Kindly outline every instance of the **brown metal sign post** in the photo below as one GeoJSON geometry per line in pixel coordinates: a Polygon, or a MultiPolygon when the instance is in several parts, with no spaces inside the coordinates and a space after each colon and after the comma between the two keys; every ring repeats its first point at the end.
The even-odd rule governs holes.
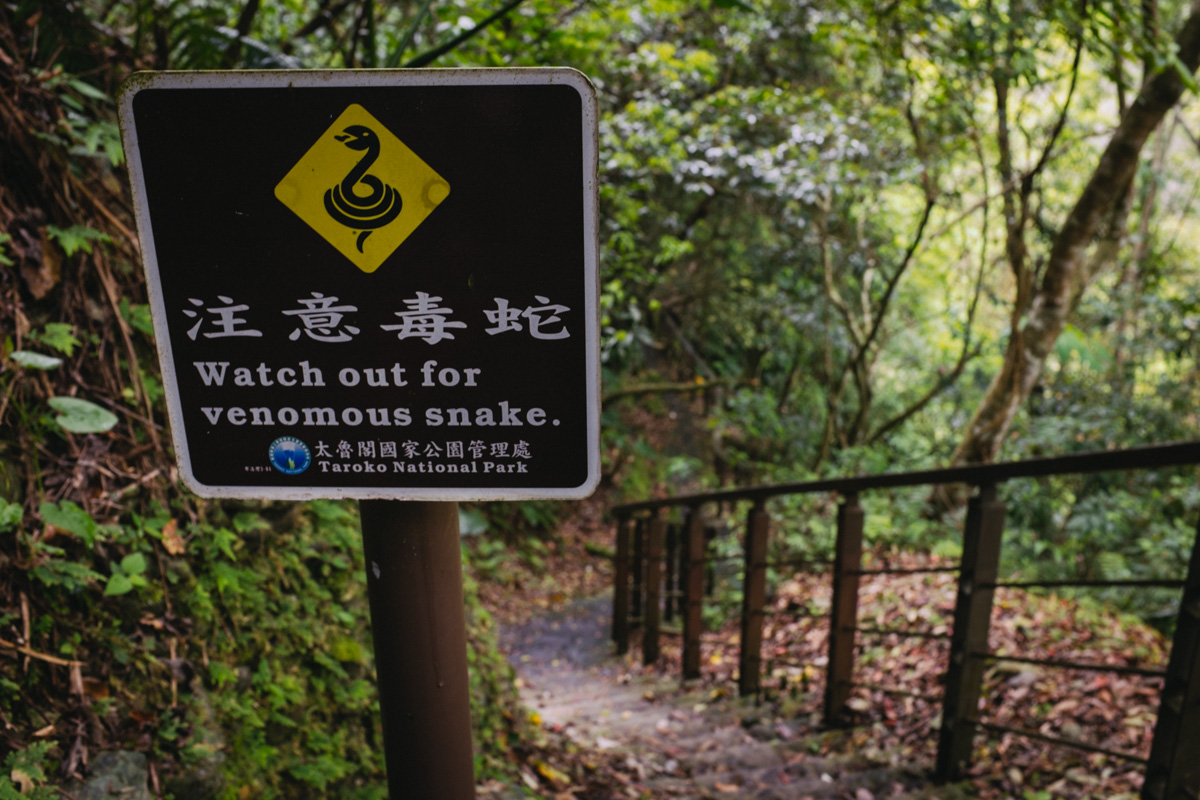
{"type": "Polygon", "coordinates": [[[387,773],[391,800],[472,800],[475,796],[467,657],[457,503],[362,500],[360,510],[375,653],[375,661],[386,750],[387,773]]]}
{"type": "Polygon", "coordinates": [[[121,90],[121,121],[173,440],[183,483],[201,496],[292,500],[359,499],[390,790],[393,800],[466,800],[475,797],[457,501],[585,498],[599,481],[599,384],[597,228],[597,117],[595,91],[574,69],[547,69],[138,73],[121,90]]]}

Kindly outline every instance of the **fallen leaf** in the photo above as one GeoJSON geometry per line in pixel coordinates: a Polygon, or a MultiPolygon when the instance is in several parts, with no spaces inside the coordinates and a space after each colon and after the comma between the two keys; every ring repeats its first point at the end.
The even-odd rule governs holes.
{"type": "Polygon", "coordinates": [[[176,519],[171,519],[162,527],[162,542],[165,550],[172,555],[183,555],[186,551],[186,544],[178,532],[178,523],[176,519]]]}
{"type": "Polygon", "coordinates": [[[551,782],[565,786],[571,783],[570,776],[546,762],[538,760],[534,762],[538,773],[551,782]]]}
{"type": "Polygon", "coordinates": [[[19,769],[13,769],[10,775],[10,779],[13,785],[15,785],[19,794],[25,794],[30,792],[34,787],[34,782],[26,773],[19,769]]]}
{"type": "Polygon", "coordinates": [[[102,681],[91,677],[84,677],[82,680],[82,686],[85,693],[93,700],[97,701],[107,699],[110,695],[110,691],[108,685],[102,681]]]}
{"type": "Polygon", "coordinates": [[[61,267],[62,255],[50,241],[46,227],[39,228],[40,240],[35,242],[25,235],[30,246],[26,249],[26,257],[21,264],[21,273],[33,297],[39,300],[44,298],[61,279],[61,267]]]}

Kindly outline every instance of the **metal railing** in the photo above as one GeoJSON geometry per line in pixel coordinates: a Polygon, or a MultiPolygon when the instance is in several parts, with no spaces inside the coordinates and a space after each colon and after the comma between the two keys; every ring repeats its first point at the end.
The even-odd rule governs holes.
{"type": "MultiPolygon", "coordinates": [[[[746,518],[741,570],[743,588],[738,684],[742,696],[760,692],[764,625],[770,520],[764,504],[773,497],[830,492],[838,494],[837,535],[831,561],[807,561],[807,565],[831,567],[832,599],[829,611],[824,720],[830,727],[847,721],[853,682],[856,636],[898,635],[949,639],[943,684],[942,709],[934,776],[937,781],[960,780],[968,766],[978,729],[1023,736],[1145,764],[1142,800],[1194,800],[1200,796],[1200,546],[1194,546],[1183,580],[1121,580],[1000,581],[998,576],[1006,506],[997,496],[997,484],[1019,478],[1155,469],[1200,464],[1200,441],[1194,441],[1012,462],[733,489],[626,504],[612,509],[617,521],[612,634],[619,653],[628,652],[631,628],[641,627],[644,662],[657,661],[663,618],[682,614],[682,675],[685,680],[701,676],[702,601],[712,582],[709,541],[714,535],[704,516],[705,505],[749,501],[753,504],[746,518]],[[995,589],[1110,586],[1175,588],[1183,590],[1167,668],[1155,670],[994,653],[987,648],[995,589]],[[998,660],[1043,666],[1161,677],[1164,684],[1148,758],[980,719],[978,711],[986,665],[998,660]],[[967,484],[976,490],[968,503],[958,567],[863,570],[863,514],[859,493],[888,488],[967,484]],[[863,576],[956,571],[958,580],[952,628],[948,634],[863,627],[858,624],[859,582],[863,576]],[[666,511],[681,509],[683,523],[668,524],[666,511]]],[[[882,687],[887,693],[906,694],[902,689],[882,687]]]]}

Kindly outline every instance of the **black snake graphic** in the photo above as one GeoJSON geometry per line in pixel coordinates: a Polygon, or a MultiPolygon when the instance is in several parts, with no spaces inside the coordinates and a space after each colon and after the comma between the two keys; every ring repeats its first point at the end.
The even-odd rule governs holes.
{"type": "Polygon", "coordinates": [[[327,212],[336,221],[350,228],[361,231],[357,239],[357,249],[361,254],[366,239],[376,229],[386,226],[398,216],[402,207],[402,198],[393,187],[383,184],[378,177],[366,173],[380,155],[380,142],[378,136],[370,129],[361,125],[352,125],[344,129],[343,134],[333,137],[352,150],[366,150],[365,154],[338,185],[326,191],[324,201],[327,212]],[[366,196],[357,195],[355,188],[360,183],[371,190],[366,196]]]}

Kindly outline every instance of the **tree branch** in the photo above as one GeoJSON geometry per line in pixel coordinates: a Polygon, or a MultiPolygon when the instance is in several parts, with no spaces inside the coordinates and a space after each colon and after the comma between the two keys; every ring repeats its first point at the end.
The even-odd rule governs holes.
{"type": "Polygon", "coordinates": [[[870,330],[866,334],[859,349],[849,368],[854,369],[861,363],[880,329],[895,290],[900,280],[913,261],[913,257],[919,246],[936,201],[927,196],[922,215],[913,238],[909,245],[899,266],[889,279],[870,330]]]}
{"type": "Polygon", "coordinates": [[[510,0],[506,4],[470,29],[462,33],[443,44],[436,47],[416,57],[405,64],[404,68],[416,68],[426,66],[445,54],[450,52],[517,8],[525,0],[510,0]]]}
{"type": "Polygon", "coordinates": [[[1052,151],[1064,127],[1077,85],[1082,53],[1084,45],[1081,31],[1076,42],[1075,52],[1071,70],[1071,78],[1066,99],[1055,124],[1034,168],[1025,174],[1022,179],[1022,191],[1025,195],[1032,191],[1032,182],[1045,168],[1048,163],[1052,151]]]}
{"type": "MultiPolygon", "coordinates": [[[[1038,329],[1045,326],[1057,333],[1061,328],[1070,282],[1070,273],[1082,257],[1104,214],[1113,204],[1114,188],[1122,189],[1131,181],[1138,164],[1140,153],[1148,137],[1158,126],[1166,112],[1179,101],[1185,88],[1183,79],[1176,69],[1167,66],[1146,83],[1125,115],[1101,157],[1100,162],[1062,228],[1052,247],[1041,290],[1035,302],[1038,313],[1025,327],[1038,329]]],[[[1192,11],[1176,39],[1179,59],[1189,72],[1194,72],[1200,64],[1200,0],[1193,0],[1192,11]]]]}
{"type": "Polygon", "coordinates": [[[430,11],[433,0],[424,0],[416,15],[400,40],[385,61],[385,67],[394,68],[399,66],[401,58],[412,42],[416,32],[430,11]]]}
{"type": "Polygon", "coordinates": [[[856,346],[860,344],[862,337],[861,331],[848,306],[834,283],[832,257],[827,225],[828,217],[833,198],[829,195],[822,199],[823,213],[816,223],[818,227],[822,255],[823,283],[827,298],[842,317],[856,346]]]}
{"type": "MultiPolygon", "coordinates": [[[[342,0],[331,6],[331,0],[322,0],[317,12],[310,21],[289,36],[289,40],[304,38],[332,24],[334,20],[342,14],[351,4],[351,0],[342,0]]],[[[285,47],[285,51],[291,47],[285,47]]]]}
{"type": "Polygon", "coordinates": [[[677,393],[688,393],[706,390],[715,386],[732,387],[751,384],[747,381],[735,378],[722,378],[709,381],[661,382],[642,384],[612,391],[603,396],[601,402],[602,409],[621,399],[652,394],[677,393]]]}
{"type": "Polygon", "coordinates": [[[248,0],[243,8],[236,25],[237,36],[230,42],[223,55],[222,62],[223,68],[230,69],[236,66],[240,57],[242,46],[242,39],[250,34],[253,21],[259,10],[261,0],[248,0]]]}
{"type": "Polygon", "coordinates": [[[950,462],[954,464],[990,462],[995,458],[1017,412],[1040,377],[1045,360],[1065,325],[1081,266],[1087,250],[1104,217],[1114,207],[1118,194],[1128,185],[1138,167],[1142,149],[1167,112],[1178,103],[1185,89],[1185,73],[1194,73],[1200,64],[1200,0],[1192,0],[1190,13],[1175,39],[1178,64],[1166,67],[1144,84],[1123,118],[1052,245],[1041,285],[1031,303],[1026,320],[1010,342],[1003,367],[993,380],[950,462]]]}

